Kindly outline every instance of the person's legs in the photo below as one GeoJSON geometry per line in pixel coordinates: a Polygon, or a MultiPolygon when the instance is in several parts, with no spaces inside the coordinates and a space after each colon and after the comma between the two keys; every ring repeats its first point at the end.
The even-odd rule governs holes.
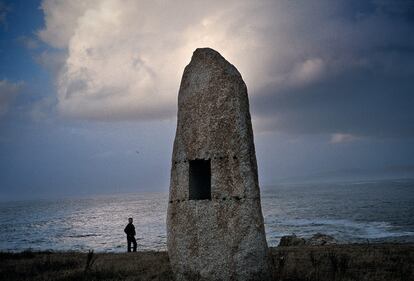
{"type": "Polygon", "coordinates": [[[137,243],[135,237],[132,238],[133,247],[133,251],[136,252],[137,250],[137,243]]]}
{"type": "Polygon", "coordinates": [[[132,241],[128,236],[127,241],[127,251],[130,252],[131,252],[131,243],[132,241]]]}

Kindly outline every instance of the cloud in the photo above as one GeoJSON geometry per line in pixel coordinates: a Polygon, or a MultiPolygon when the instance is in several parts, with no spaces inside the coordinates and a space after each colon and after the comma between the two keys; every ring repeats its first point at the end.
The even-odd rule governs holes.
{"type": "Polygon", "coordinates": [[[52,50],[44,50],[44,51],[36,53],[34,56],[34,60],[45,68],[51,73],[53,77],[57,78],[62,68],[65,63],[67,55],[64,51],[52,50]]]}
{"type": "Polygon", "coordinates": [[[335,144],[347,142],[351,142],[359,138],[351,134],[341,133],[336,133],[331,135],[331,140],[329,141],[333,144],[335,144]]]}
{"type": "Polygon", "coordinates": [[[6,114],[11,104],[21,89],[23,84],[22,82],[15,83],[11,82],[6,79],[2,79],[4,80],[0,80],[0,117],[6,114]]]}
{"type": "Polygon", "coordinates": [[[290,84],[295,85],[295,84],[299,84],[299,85],[308,83],[317,80],[323,75],[324,65],[322,59],[316,58],[314,59],[307,59],[306,61],[302,62],[301,62],[295,66],[289,76],[290,84]]]}
{"type": "Polygon", "coordinates": [[[39,31],[39,38],[64,54],[64,59],[58,62],[57,88],[58,112],[69,117],[102,120],[121,120],[130,119],[143,120],[169,118],[175,115],[177,93],[182,73],[195,48],[208,46],[217,50],[239,69],[248,86],[255,116],[266,123],[258,125],[265,130],[277,130],[292,133],[325,133],[348,132],[354,135],[410,135],[413,113],[406,109],[412,100],[410,78],[414,73],[414,40],[412,34],[414,7],[406,1],[383,2],[337,1],[300,2],[292,1],[210,1],[201,3],[196,1],[162,2],[105,0],[99,1],[66,1],[44,0],[41,6],[45,15],[45,27],[39,31]]]}

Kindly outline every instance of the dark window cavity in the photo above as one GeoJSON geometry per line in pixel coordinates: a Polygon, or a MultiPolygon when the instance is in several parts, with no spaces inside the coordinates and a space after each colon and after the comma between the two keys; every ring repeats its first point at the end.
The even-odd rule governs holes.
{"type": "Polygon", "coordinates": [[[210,159],[206,160],[201,159],[189,160],[189,199],[192,200],[207,200],[205,199],[211,200],[211,166],[210,159]]]}

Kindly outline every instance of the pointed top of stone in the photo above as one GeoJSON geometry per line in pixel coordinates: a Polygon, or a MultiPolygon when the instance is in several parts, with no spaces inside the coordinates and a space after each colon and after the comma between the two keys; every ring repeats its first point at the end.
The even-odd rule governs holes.
{"type": "Polygon", "coordinates": [[[180,104],[188,97],[199,95],[206,95],[211,96],[212,100],[207,103],[213,104],[218,102],[219,96],[227,95],[240,94],[244,95],[247,101],[247,90],[245,84],[239,71],[218,52],[210,48],[197,48],[193,53],[190,63],[185,68],[181,82],[178,100],[180,104]],[[240,87],[246,90],[236,91],[229,89],[229,83],[240,87]]]}
{"type": "Polygon", "coordinates": [[[193,58],[197,56],[219,56],[224,59],[220,54],[220,53],[213,49],[208,47],[204,47],[206,48],[197,48],[193,53],[193,58]]]}
{"type": "Polygon", "coordinates": [[[204,48],[198,48],[194,51],[189,65],[187,65],[186,70],[189,68],[189,71],[191,68],[191,72],[197,74],[201,72],[204,73],[211,71],[217,71],[222,70],[227,74],[239,76],[241,79],[241,75],[234,65],[227,61],[220,53],[215,50],[211,48],[206,47],[204,48]]]}
{"type": "Polygon", "coordinates": [[[204,61],[204,62],[208,61],[212,62],[214,61],[219,62],[226,63],[231,65],[220,53],[213,49],[209,48],[197,48],[193,53],[192,57],[191,62],[196,61],[204,61]]]}

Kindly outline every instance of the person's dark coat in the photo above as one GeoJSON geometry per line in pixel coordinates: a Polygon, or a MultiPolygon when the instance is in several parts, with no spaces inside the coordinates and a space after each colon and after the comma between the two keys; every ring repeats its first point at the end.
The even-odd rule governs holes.
{"type": "Polygon", "coordinates": [[[128,235],[126,236],[133,237],[136,235],[136,234],[134,225],[131,223],[130,223],[125,227],[124,232],[128,235]]]}

